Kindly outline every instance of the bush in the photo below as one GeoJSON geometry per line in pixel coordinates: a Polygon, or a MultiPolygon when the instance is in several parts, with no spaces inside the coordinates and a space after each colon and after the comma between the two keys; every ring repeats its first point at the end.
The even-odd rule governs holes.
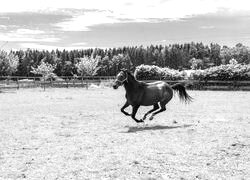
{"type": "Polygon", "coordinates": [[[197,70],[192,73],[191,72],[190,79],[197,80],[250,80],[250,65],[245,65],[232,63],[230,64],[217,66],[213,67],[203,70],[197,70]]]}
{"type": "Polygon", "coordinates": [[[184,72],[181,72],[177,70],[171,69],[164,67],[166,68],[161,68],[157,66],[153,65],[152,66],[148,65],[139,65],[141,66],[137,66],[135,72],[135,77],[140,80],[161,80],[159,79],[166,80],[181,80],[185,79],[186,75],[184,72]]]}

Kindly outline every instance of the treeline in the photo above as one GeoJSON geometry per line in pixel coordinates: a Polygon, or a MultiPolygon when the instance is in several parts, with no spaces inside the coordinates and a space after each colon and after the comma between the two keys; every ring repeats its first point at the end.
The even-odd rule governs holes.
{"type": "MultiPolygon", "coordinates": [[[[65,50],[41,51],[28,49],[28,50],[11,51],[11,54],[18,58],[19,64],[18,62],[17,70],[10,75],[24,76],[35,76],[31,72],[33,67],[37,67],[42,61],[55,66],[54,73],[58,76],[71,76],[78,74],[76,66],[80,58],[87,56],[91,56],[94,58],[99,57],[98,67],[99,67],[97,75],[104,76],[111,76],[116,75],[120,68],[127,68],[134,72],[136,67],[142,64],[149,65],[155,65],[161,67],[166,67],[179,70],[188,69],[204,69],[213,66],[217,66],[223,64],[228,64],[231,59],[235,59],[240,63],[249,64],[250,60],[250,48],[239,43],[234,47],[221,46],[218,44],[213,44],[205,45],[202,43],[195,43],[178,44],[174,44],[166,46],[158,45],[153,45],[146,47],[140,46],[116,48],[102,49],[94,48],[96,49],[70,50],[72,51],[65,50]]],[[[9,75],[9,74],[2,70],[0,70],[0,76],[9,75]]],[[[1,69],[1,56],[0,58],[0,69],[1,69]]]]}

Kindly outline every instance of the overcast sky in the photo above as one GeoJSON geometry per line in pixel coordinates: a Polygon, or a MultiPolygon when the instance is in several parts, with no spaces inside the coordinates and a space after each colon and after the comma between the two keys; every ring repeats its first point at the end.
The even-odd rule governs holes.
{"type": "Polygon", "coordinates": [[[244,44],[250,46],[250,0],[66,0],[6,0],[1,3],[0,10],[0,45],[1,49],[24,49],[28,48],[43,49],[79,49],[91,47],[98,47],[102,48],[128,46],[158,44],[167,45],[172,43],[197,42],[203,42],[206,44],[214,42],[224,45],[233,46],[239,42],[244,44]]]}

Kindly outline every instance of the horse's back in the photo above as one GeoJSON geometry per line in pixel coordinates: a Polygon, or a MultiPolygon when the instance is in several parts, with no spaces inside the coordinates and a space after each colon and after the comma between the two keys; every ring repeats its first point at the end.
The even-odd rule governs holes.
{"type": "Polygon", "coordinates": [[[151,89],[166,90],[170,90],[171,91],[172,90],[170,85],[167,83],[163,81],[154,81],[156,82],[144,83],[146,84],[146,88],[151,89]]]}
{"type": "Polygon", "coordinates": [[[154,81],[156,82],[144,83],[144,95],[142,101],[142,105],[152,105],[162,101],[168,101],[172,98],[173,94],[173,92],[171,88],[166,82],[162,81],[154,81]]]}
{"type": "Polygon", "coordinates": [[[155,82],[144,83],[147,84],[148,86],[161,85],[168,84],[166,82],[162,81],[153,81],[155,82]]]}

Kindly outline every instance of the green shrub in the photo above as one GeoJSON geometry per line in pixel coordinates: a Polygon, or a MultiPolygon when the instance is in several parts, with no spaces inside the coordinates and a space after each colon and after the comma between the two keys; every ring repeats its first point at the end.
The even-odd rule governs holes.
{"type": "Polygon", "coordinates": [[[185,79],[186,75],[184,72],[181,72],[177,70],[171,69],[164,67],[166,68],[161,68],[157,66],[153,65],[152,66],[148,65],[139,65],[141,66],[137,66],[135,71],[135,75],[138,80],[161,80],[159,79],[166,80],[181,80],[185,79]]]}

